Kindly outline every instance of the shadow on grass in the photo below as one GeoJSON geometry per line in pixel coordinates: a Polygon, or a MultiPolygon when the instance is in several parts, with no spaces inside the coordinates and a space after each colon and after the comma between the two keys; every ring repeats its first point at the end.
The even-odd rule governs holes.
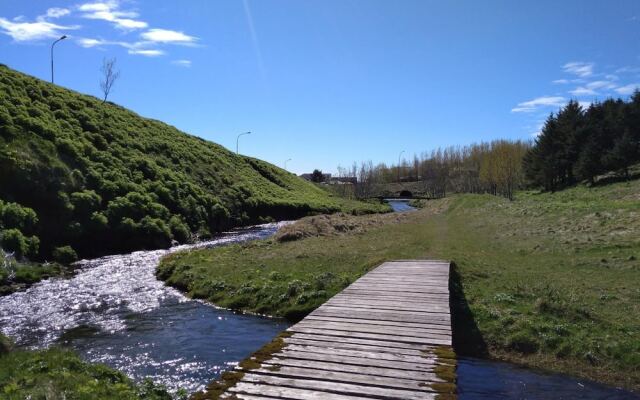
{"type": "Polygon", "coordinates": [[[470,310],[465,295],[460,275],[458,272],[456,264],[452,262],[451,265],[449,285],[450,295],[450,304],[453,346],[457,356],[471,356],[481,358],[488,356],[487,346],[481,334],[470,310]]]}

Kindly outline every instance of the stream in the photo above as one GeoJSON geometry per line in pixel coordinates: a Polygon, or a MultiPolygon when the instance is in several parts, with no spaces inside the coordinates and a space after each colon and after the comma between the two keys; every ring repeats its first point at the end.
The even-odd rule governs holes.
{"type": "Polygon", "coordinates": [[[214,307],[203,302],[187,298],[178,291],[165,285],[155,277],[155,269],[161,257],[172,252],[196,248],[211,247],[269,237],[284,223],[273,223],[231,232],[213,240],[191,245],[180,245],[167,250],[141,251],[123,255],[116,255],[80,262],[78,272],[70,279],[52,278],[34,285],[27,290],[0,298],[0,330],[15,341],[17,345],[32,348],[44,348],[54,344],[61,344],[75,350],[87,361],[104,363],[118,369],[136,380],[148,377],[174,391],[182,387],[190,392],[201,389],[224,370],[237,363],[268,342],[288,325],[282,320],[236,313],[214,307]]]}
{"type": "MultiPolygon", "coordinates": [[[[190,392],[202,389],[206,384],[268,342],[289,325],[285,321],[252,315],[244,315],[217,308],[200,301],[189,299],[176,290],[166,286],[155,278],[155,269],[161,257],[172,252],[197,248],[212,247],[265,238],[276,232],[284,222],[258,226],[229,232],[216,239],[192,245],[180,245],[167,250],[142,251],[82,261],[75,275],[70,279],[54,278],[37,283],[25,291],[0,297],[0,329],[20,346],[37,349],[59,344],[74,349],[87,361],[104,363],[121,371],[138,381],[147,377],[173,391],[182,388],[190,392]]],[[[548,374],[503,363],[462,358],[458,367],[459,399],[635,399],[636,395],[619,389],[557,374],[548,374]]],[[[405,202],[390,202],[395,211],[407,211],[414,209],[405,202]]]]}

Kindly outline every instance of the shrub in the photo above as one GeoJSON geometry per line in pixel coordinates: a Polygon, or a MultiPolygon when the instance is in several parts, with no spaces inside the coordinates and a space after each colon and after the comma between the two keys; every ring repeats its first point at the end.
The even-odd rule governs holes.
{"type": "Polygon", "coordinates": [[[7,229],[0,232],[0,236],[2,248],[7,251],[15,253],[16,258],[22,258],[28,253],[29,247],[27,240],[24,236],[19,230],[15,229],[7,229]]]}
{"type": "Polygon", "coordinates": [[[52,254],[55,261],[59,262],[63,264],[70,264],[74,262],[78,259],[77,255],[75,251],[72,247],[67,245],[68,246],[57,247],[54,249],[52,254]]]}

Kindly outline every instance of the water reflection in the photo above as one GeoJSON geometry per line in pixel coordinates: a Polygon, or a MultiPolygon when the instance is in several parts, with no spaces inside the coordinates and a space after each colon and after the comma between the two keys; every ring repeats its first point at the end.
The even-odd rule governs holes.
{"type": "Polygon", "coordinates": [[[459,400],[520,399],[537,400],[558,399],[619,400],[640,399],[638,395],[616,388],[559,374],[549,374],[516,366],[511,364],[474,359],[461,358],[458,363],[458,396],[459,400]]]}

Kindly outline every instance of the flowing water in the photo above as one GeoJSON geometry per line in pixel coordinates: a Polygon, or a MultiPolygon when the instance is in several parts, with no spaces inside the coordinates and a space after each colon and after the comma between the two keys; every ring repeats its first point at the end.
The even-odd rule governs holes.
{"type": "Polygon", "coordinates": [[[386,199],[385,201],[390,205],[394,212],[401,212],[412,211],[416,209],[415,207],[409,205],[409,200],[399,199],[386,199]]]}
{"type": "Polygon", "coordinates": [[[555,399],[562,400],[586,399],[591,400],[623,400],[640,399],[640,396],[624,390],[560,374],[552,374],[525,368],[506,363],[466,358],[458,359],[458,400],[507,400],[516,399],[539,400],[555,399]]]}
{"type": "Polygon", "coordinates": [[[194,248],[211,247],[267,237],[275,232],[283,223],[263,225],[226,234],[217,239],[193,245],[177,246],[168,250],[142,251],[124,255],[117,255],[81,262],[79,269],[72,279],[53,278],[36,284],[27,290],[0,298],[0,329],[19,345],[32,348],[43,348],[58,342],[76,350],[85,360],[105,363],[122,371],[135,379],[149,377],[173,390],[184,388],[190,391],[198,390],[218,375],[220,371],[241,360],[266,343],[287,326],[284,321],[262,317],[236,314],[227,310],[218,309],[199,301],[188,299],[175,289],[166,286],[155,277],[155,269],[161,257],[172,252],[194,248]]]}

